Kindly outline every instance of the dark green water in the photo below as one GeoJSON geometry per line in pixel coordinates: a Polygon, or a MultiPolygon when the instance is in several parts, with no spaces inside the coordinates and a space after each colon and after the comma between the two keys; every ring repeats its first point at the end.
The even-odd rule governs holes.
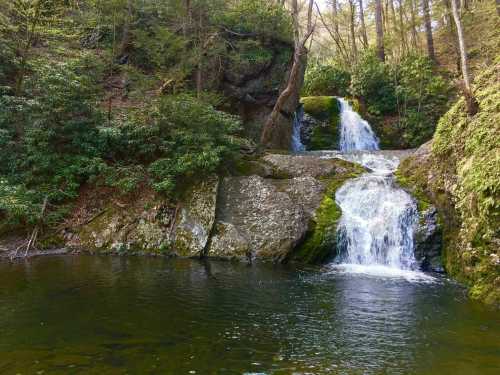
{"type": "Polygon", "coordinates": [[[17,263],[0,263],[0,374],[418,374],[500,374],[500,314],[467,299],[462,288],[444,280],[432,283],[409,282],[405,280],[326,272],[321,269],[296,269],[289,267],[143,258],[93,257],[65,257],[37,258],[17,263]]]}

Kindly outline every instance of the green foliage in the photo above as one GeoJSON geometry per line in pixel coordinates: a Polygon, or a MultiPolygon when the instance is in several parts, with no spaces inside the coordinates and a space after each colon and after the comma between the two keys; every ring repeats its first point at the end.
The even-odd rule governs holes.
{"type": "MultiPolygon", "coordinates": [[[[101,135],[106,141],[107,148],[106,159],[117,160],[128,165],[133,165],[139,163],[147,166],[147,170],[152,179],[154,188],[159,192],[171,195],[178,183],[188,179],[200,178],[216,171],[222,162],[231,158],[238,148],[238,139],[235,135],[240,129],[240,122],[236,117],[216,110],[211,105],[187,95],[164,97],[149,108],[130,116],[128,121],[115,127],[102,129],[101,135]]],[[[126,182],[133,178],[128,175],[126,182]]]]}
{"type": "Polygon", "coordinates": [[[10,222],[32,222],[34,209],[47,197],[51,204],[57,204],[76,197],[80,184],[90,177],[97,174],[103,165],[100,155],[97,128],[102,119],[99,111],[95,109],[95,86],[89,77],[78,73],[78,61],[57,65],[34,65],[35,74],[27,81],[27,97],[17,97],[5,95],[0,97],[0,176],[3,176],[4,215],[10,222]]]}
{"type": "Polygon", "coordinates": [[[305,96],[338,96],[342,97],[347,96],[350,83],[350,73],[334,63],[321,64],[320,62],[315,64],[309,64],[305,75],[305,79],[302,94],[305,96]]]}
{"type": "Polygon", "coordinates": [[[226,11],[219,17],[218,21],[225,27],[233,32],[243,34],[253,34],[265,39],[275,39],[287,42],[291,42],[292,30],[291,19],[283,7],[274,2],[263,0],[247,0],[243,1],[239,0],[232,3],[226,11]]]}
{"type": "Polygon", "coordinates": [[[397,64],[391,65],[382,63],[374,54],[368,53],[363,56],[353,70],[350,89],[350,93],[355,97],[362,99],[365,106],[368,119],[375,125],[376,130],[383,143],[387,143],[396,148],[415,147],[429,140],[434,132],[436,122],[445,111],[447,107],[451,91],[450,87],[442,76],[436,72],[431,61],[426,57],[419,55],[410,55],[397,64]],[[397,117],[397,121],[390,126],[397,129],[386,129],[383,119],[388,116],[397,117]],[[398,138],[386,142],[385,138],[398,138]]]}
{"type": "Polygon", "coordinates": [[[174,66],[182,62],[183,56],[183,52],[187,49],[188,40],[181,35],[171,32],[169,29],[159,25],[154,25],[147,29],[138,29],[134,30],[133,46],[134,48],[131,56],[133,63],[139,67],[149,70],[158,69],[163,69],[174,66]]]}
{"type": "Polygon", "coordinates": [[[378,115],[386,113],[393,113],[396,108],[396,96],[394,84],[390,72],[390,67],[379,60],[375,54],[370,52],[363,55],[358,63],[354,66],[351,77],[351,81],[350,92],[352,96],[363,99],[367,107],[367,112],[373,115],[378,115]]]}

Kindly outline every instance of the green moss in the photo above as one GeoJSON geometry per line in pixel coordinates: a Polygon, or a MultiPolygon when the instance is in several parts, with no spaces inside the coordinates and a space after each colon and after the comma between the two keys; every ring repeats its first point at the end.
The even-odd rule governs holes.
{"type": "Polygon", "coordinates": [[[422,186],[425,182],[424,177],[418,175],[412,174],[406,174],[402,171],[406,170],[405,161],[403,161],[399,169],[395,174],[396,180],[399,185],[404,189],[410,192],[417,202],[417,207],[420,214],[425,211],[432,205],[431,200],[425,192],[422,186]]]}
{"type": "Polygon", "coordinates": [[[330,257],[334,256],[336,251],[337,233],[337,226],[342,214],[340,207],[335,203],[335,194],[338,188],[348,179],[357,177],[365,171],[360,167],[354,166],[350,172],[326,179],[328,185],[325,194],[314,219],[310,222],[310,227],[302,244],[296,250],[292,256],[292,260],[307,263],[320,263],[330,257]]]}
{"type": "Polygon", "coordinates": [[[317,126],[313,128],[310,141],[308,148],[310,150],[317,150],[334,149],[338,148],[339,139],[340,109],[340,105],[337,99],[331,96],[319,96],[317,97],[305,97],[300,100],[302,104],[305,112],[320,121],[325,121],[325,126],[317,126]]]}
{"type": "Polygon", "coordinates": [[[416,193],[425,192],[442,216],[444,235],[444,263],[448,274],[470,286],[470,297],[492,304],[500,305],[500,264],[498,251],[500,218],[500,145],[500,95],[500,56],[493,65],[476,78],[474,85],[474,94],[479,104],[479,112],[472,117],[467,114],[465,101],[462,97],[439,121],[432,145],[432,150],[426,160],[406,161],[401,165],[398,179],[402,185],[411,186],[416,193]]]}

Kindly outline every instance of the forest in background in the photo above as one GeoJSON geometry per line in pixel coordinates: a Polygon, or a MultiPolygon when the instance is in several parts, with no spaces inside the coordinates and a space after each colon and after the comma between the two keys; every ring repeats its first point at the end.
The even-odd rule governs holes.
{"type": "Polygon", "coordinates": [[[57,227],[62,223],[84,184],[108,187],[127,195],[148,187],[174,201],[185,185],[212,173],[228,173],[232,163],[244,154],[257,152],[263,123],[236,109],[239,101],[258,102],[258,98],[237,89],[248,78],[267,74],[258,84],[266,87],[265,114],[269,113],[279,95],[286,88],[300,42],[308,59],[304,85],[296,85],[303,96],[338,95],[356,99],[361,113],[372,123],[384,146],[394,148],[416,147],[432,138],[438,120],[464,88],[460,48],[452,13],[453,3],[463,26],[471,77],[492,63],[498,50],[498,10],[492,1],[420,1],[413,0],[333,1],[321,7],[313,2],[249,0],[0,0],[0,233],[57,227]],[[267,75],[272,66],[280,73],[267,75]]]}

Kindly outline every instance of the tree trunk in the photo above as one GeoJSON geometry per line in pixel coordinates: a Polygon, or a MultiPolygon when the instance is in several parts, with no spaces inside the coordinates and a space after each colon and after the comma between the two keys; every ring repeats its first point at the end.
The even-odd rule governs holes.
{"type": "Polygon", "coordinates": [[[130,31],[132,20],[133,15],[132,0],[127,0],[127,14],[124,25],[123,30],[121,43],[119,53],[115,56],[119,59],[123,59],[127,52],[130,45],[131,39],[131,33],[130,31]]]}
{"type": "Polygon", "coordinates": [[[422,0],[422,5],[426,35],[427,45],[427,49],[429,58],[433,61],[436,62],[436,60],[433,41],[432,28],[431,19],[430,15],[429,0],[422,0]]]}
{"type": "Polygon", "coordinates": [[[365,49],[366,48],[368,47],[368,39],[367,34],[365,21],[364,14],[363,0],[358,0],[360,9],[360,14],[361,30],[362,38],[365,49]]]}
{"type": "Polygon", "coordinates": [[[338,16],[338,9],[337,0],[332,0],[332,7],[333,23],[333,27],[335,32],[337,36],[339,35],[338,16]]]}
{"type": "Polygon", "coordinates": [[[478,109],[478,104],[472,92],[469,75],[467,52],[463,30],[460,18],[458,11],[457,0],[451,0],[452,12],[456,27],[460,50],[461,64],[463,78],[464,90],[465,100],[466,98],[467,110],[470,116],[477,114],[478,109]]]}
{"type": "Polygon", "coordinates": [[[455,53],[455,60],[457,72],[461,72],[460,51],[458,44],[457,35],[455,31],[450,2],[450,0],[442,0],[445,8],[445,14],[447,21],[447,25],[449,37],[455,53]]]}
{"type": "Polygon", "coordinates": [[[298,106],[300,97],[300,91],[303,85],[304,75],[307,62],[307,50],[306,45],[307,41],[314,31],[314,26],[312,22],[312,13],[314,0],[309,0],[307,18],[307,29],[304,35],[300,38],[299,13],[297,0],[292,0],[292,15],[293,19],[295,47],[292,67],[285,88],[280,94],[272,111],[268,119],[264,125],[261,137],[261,144],[267,148],[272,148],[289,149],[291,142],[293,115],[298,106]]]}
{"type": "Polygon", "coordinates": [[[403,54],[405,54],[407,50],[406,34],[405,32],[404,23],[403,16],[404,18],[403,11],[403,0],[398,0],[399,10],[398,15],[399,13],[399,24],[401,43],[403,54]]]}
{"type": "Polygon", "coordinates": [[[384,40],[382,20],[382,5],[381,0],[375,0],[375,11],[376,33],[377,55],[381,61],[385,61],[384,40]]]}
{"type": "Polygon", "coordinates": [[[416,22],[415,0],[409,0],[411,1],[410,5],[411,21],[411,26],[412,44],[415,49],[418,49],[418,38],[416,22]]]}
{"type": "Polygon", "coordinates": [[[350,34],[352,53],[352,60],[353,62],[357,60],[357,56],[358,54],[356,41],[355,32],[355,7],[354,0],[349,0],[350,14],[350,20],[349,24],[350,34]]]}

